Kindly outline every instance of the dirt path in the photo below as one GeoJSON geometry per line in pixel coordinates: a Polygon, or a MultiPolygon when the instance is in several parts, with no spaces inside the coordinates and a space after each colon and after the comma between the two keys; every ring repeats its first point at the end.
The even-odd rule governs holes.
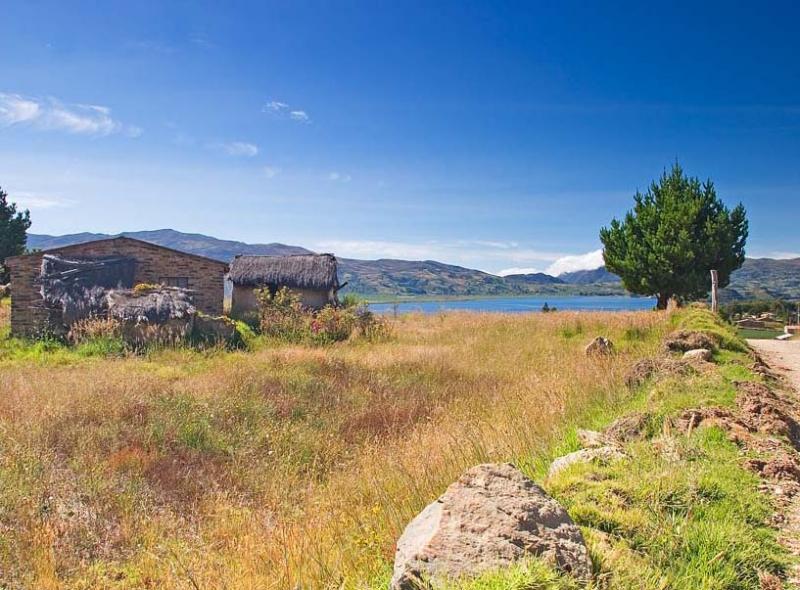
{"type": "Polygon", "coordinates": [[[759,353],[770,366],[774,370],[784,375],[800,395],[800,340],[783,341],[773,340],[747,340],[748,344],[759,353]]]}
{"type": "MultiPolygon", "coordinates": [[[[785,341],[769,340],[748,340],[748,344],[759,353],[772,370],[784,376],[800,397],[800,340],[785,341]]],[[[800,556],[800,496],[795,495],[787,501],[783,508],[783,522],[779,525],[780,531],[779,539],[794,557],[800,556]]],[[[787,581],[790,588],[800,588],[800,564],[795,564],[789,573],[787,581]]]]}

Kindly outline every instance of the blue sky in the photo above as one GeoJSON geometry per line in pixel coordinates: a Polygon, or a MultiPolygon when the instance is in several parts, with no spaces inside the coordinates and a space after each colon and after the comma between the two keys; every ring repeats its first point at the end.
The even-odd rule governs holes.
{"type": "Polygon", "coordinates": [[[751,222],[750,256],[800,256],[800,37],[796,32],[800,9],[789,3],[497,2],[102,2],[4,2],[0,40],[0,185],[32,212],[35,233],[113,232],[167,227],[253,242],[281,241],[348,256],[436,259],[496,272],[514,268],[559,271],[598,265],[598,228],[628,210],[634,194],[678,158],[689,174],[713,178],[724,201],[745,203],[751,222]]]}

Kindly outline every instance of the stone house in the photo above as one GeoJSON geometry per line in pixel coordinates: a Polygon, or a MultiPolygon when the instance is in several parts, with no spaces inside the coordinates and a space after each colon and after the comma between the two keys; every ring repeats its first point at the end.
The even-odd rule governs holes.
{"type": "Polygon", "coordinates": [[[90,272],[89,276],[108,281],[108,275],[114,276],[119,284],[105,286],[128,288],[144,283],[190,289],[194,306],[200,311],[217,317],[223,313],[224,283],[227,267],[226,263],[127,237],[116,237],[51,249],[5,259],[11,274],[11,331],[13,336],[36,336],[49,330],[52,312],[46,305],[42,287],[43,273],[48,266],[57,266],[61,260],[78,272],[90,272]]]}
{"type": "Polygon", "coordinates": [[[313,309],[319,309],[329,304],[337,304],[337,291],[345,285],[339,285],[337,271],[337,259],[331,254],[312,254],[308,255],[270,256],[241,255],[234,258],[230,266],[229,278],[233,286],[231,300],[231,317],[244,318],[258,311],[258,301],[255,293],[256,289],[267,289],[273,294],[281,288],[286,287],[298,294],[303,305],[313,309]]]}

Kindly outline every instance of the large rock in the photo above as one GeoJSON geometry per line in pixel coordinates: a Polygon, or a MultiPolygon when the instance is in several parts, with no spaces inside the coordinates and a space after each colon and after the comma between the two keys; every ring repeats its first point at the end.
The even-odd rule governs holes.
{"type": "Polygon", "coordinates": [[[591,574],[591,563],[580,531],[562,507],[511,464],[483,464],[470,469],[448,488],[440,498],[425,508],[406,528],[398,542],[391,590],[416,590],[420,588],[439,588],[449,580],[473,577],[487,570],[505,567],[526,557],[539,556],[561,571],[569,573],[581,580],[588,580],[591,574]]]}
{"type": "Polygon", "coordinates": [[[588,355],[609,355],[613,353],[613,343],[607,338],[602,336],[598,336],[591,341],[585,348],[585,353],[588,355]]]}

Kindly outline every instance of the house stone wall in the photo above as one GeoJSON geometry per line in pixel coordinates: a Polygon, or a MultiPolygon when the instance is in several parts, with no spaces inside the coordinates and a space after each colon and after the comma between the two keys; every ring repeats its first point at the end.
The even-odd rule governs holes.
{"type": "Polygon", "coordinates": [[[210,315],[223,315],[224,276],[228,266],[224,263],[172,250],[137,240],[126,238],[118,238],[68,246],[44,252],[9,258],[6,262],[11,271],[11,329],[14,336],[37,336],[46,328],[49,313],[44,306],[40,290],[40,276],[43,253],[65,257],[86,258],[113,256],[124,256],[134,258],[137,262],[134,283],[159,283],[163,278],[184,277],[188,279],[188,288],[193,291],[193,300],[197,309],[210,315]]]}

